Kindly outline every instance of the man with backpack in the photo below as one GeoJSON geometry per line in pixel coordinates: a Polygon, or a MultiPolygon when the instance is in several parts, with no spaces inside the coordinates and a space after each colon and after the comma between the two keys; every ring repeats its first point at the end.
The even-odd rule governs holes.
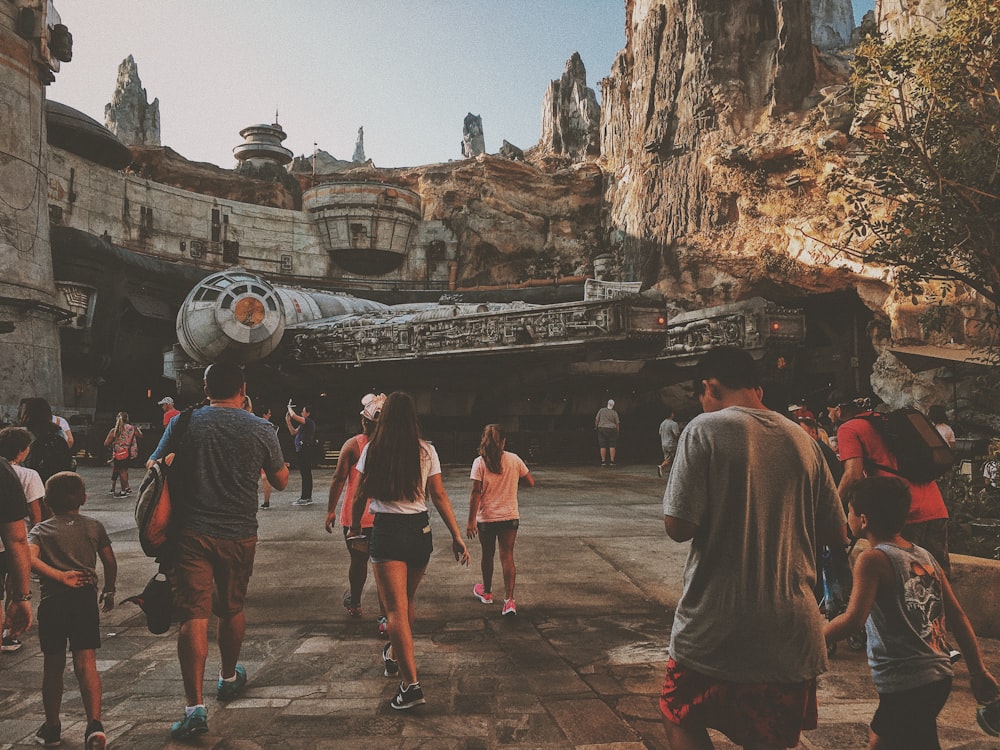
{"type": "Polygon", "coordinates": [[[834,411],[834,418],[841,423],[837,433],[839,456],[845,470],[838,488],[841,497],[849,497],[850,488],[863,478],[873,476],[891,476],[901,479],[908,486],[911,496],[910,512],[902,532],[906,539],[928,550],[947,575],[951,574],[948,547],[948,512],[938,485],[933,480],[918,482],[907,476],[900,468],[903,457],[894,453],[878,426],[880,417],[874,412],[870,399],[861,397],[839,404],[834,411]]]}
{"type": "Polygon", "coordinates": [[[246,386],[242,370],[236,364],[213,364],[205,371],[204,382],[209,405],[194,410],[180,440],[171,439],[185,415],[178,416],[169,425],[151,459],[155,460],[176,453],[170,476],[170,493],[177,525],[173,575],[175,609],[181,621],[177,647],[187,702],[183,718],[172,726],[171,737],[184,741],[209,731],[203,693],[204,673],[208,648],[208,624],[213,611],[219,618],[218,635],[221,663],[216,696],[221,702],[235,698],[247,684],[246,669],[238,662],[245,632],[244,600],[252,571],[257,538],[257,490],[262,469],[275,489],[285,489],[289,476],[273,426],[244,409],[246,386]]]}

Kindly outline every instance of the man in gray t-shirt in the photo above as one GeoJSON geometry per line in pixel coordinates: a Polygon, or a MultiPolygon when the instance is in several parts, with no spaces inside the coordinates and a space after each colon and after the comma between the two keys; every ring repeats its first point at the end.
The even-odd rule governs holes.
{"type": "Polygon", "coordinates": [[[665,470],[668,471],[674,459],[680,433],[680,428],[678,424],[675,420],[675,411],[671,408],[668,415],[661,423],[659,427],[659,434],[661,442],[661,447],[663,455],[663,460],[659,465],[657,470],[658,476],[662,477],[665,470]]]}
{"type": "Polygon", "coordinates": [[[151,459],[175,457],[169,479],[180,528],[173,576],[174,604],[181,620],[178,651],[187,702],[184,717],[171,727],[172,738],[186,740],[208,731],[203,695],[209,617],[213,612],[219,616],[218,636],[221,664],[216,696],[221,702],[235,698],[247,683],[246,670],[238,662],[245,629],[244,601],[253,565],[256,543],[257,489],[262,469],[270,483],[279,490],[286,487],[289,475],[272,425],[244,409],[246,386],[241,368],[232,364],[214,364],[205,371],[205,389],[210,405],[195,410],[179,439],[173,437],[183,416],[172,419],[151,459]]]}
{"type": "Polygon", "coordinates": [[[694,418],[682,433],[664,497],[664,521],[668,535],[676,541],[692,541],[683,577],[683,592],[675,614],[661,706],[671,746],[710,746],[706,727],[721,729],[737,744],[766,747],[794,747],[801,729],[815,727],[815,677],[827,668],[823,624],[814,596],[816,546],[821,538],[829,544],[846,541],[843,510],[830,473],[816,444],[795,424],[764,406],[752,358],[744,351],[726,347],[709,351],[699,361],[695,390],[705,413],[694,418]],[[699,693],[697,710],[691,710],[694,693],[699,693]]]}

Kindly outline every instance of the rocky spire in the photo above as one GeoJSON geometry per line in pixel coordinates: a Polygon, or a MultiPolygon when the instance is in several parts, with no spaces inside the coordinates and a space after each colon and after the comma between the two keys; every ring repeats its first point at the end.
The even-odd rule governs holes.
{"type": "Polygon", "coordinates": [[[854,26],[853,6],[851,0],[811,0],[810,4],[811,16],[811,30],[813,44],[820,50],[831,50],[843,48],[850,45],[854,26]]]}
{"type": "Polygon", "coordinates": [[[160,146],[160,120],[158,98],[149,105],[146,90],[142,87],[134,58],[130,55],[119,65],[116,86],[111,102],[105,106],[105,125],[123,142],[128,145],[160,146]]]}
{"type": "Polygon", "coordinates": [[[594,90],[587,87],[585,66],[578,52],[574,52],[567,62],[561,78],[550,82],[543,101],[542,114],[542,131],[539,145],[542,150],[550,153],[565,154],[576,160],[600,153],[600,131],[601,109],[597,102],[594,90]]]}
{"type": "Polygon", "coordinates": [[[352,159],[353,162],[361,164],[367,161],[364,148],[364,137],[363,126],[358,128],[356,144],[352,159]]]}
{"type": "Polygon", "coordinates": [[[463,128],[462,155],[466,158],[473,158],[486,152],[485,143],[481,116],[468,113],[464,119],[463,128]]]}

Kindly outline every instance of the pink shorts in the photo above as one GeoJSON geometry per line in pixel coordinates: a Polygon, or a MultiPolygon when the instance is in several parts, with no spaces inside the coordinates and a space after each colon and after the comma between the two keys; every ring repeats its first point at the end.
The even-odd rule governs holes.
{"type": "Polygon", "coordinates": [[[795,683],[737,683],[718,680],[678,665],[672,658],[668,661],[660,701],[661,711],[667,720],[681,727],[718,729],[737,745],[760,744],[793,748],[798,744],[801,730],[817,728],[816,679],[795,683]]]}

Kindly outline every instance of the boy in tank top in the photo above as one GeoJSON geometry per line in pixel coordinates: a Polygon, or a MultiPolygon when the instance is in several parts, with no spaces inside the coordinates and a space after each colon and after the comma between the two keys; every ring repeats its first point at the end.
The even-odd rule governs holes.
{"type": "Polygon", "coordinates": [[[975,633],[940,566],[926,550],[902,538],[901,532],[909,512],[910,498],[907,486],[893,477],[871,477],[856,483],[849,496],[848,523],[854,536],[866,538],[872,547],[859,555],[854,567],[854,585],[847,611],[826,624],[823,634],[829,644],[846,637],[863,625],[867,630],[869,664],[880,701],[870,725],[870,748],[938,749],[937,717],[952,687],[952,669],[946,637],[946,619],[967,661],[973,693],[981,703],[997,697],[997,681],[985,667],[975,633]]]}

